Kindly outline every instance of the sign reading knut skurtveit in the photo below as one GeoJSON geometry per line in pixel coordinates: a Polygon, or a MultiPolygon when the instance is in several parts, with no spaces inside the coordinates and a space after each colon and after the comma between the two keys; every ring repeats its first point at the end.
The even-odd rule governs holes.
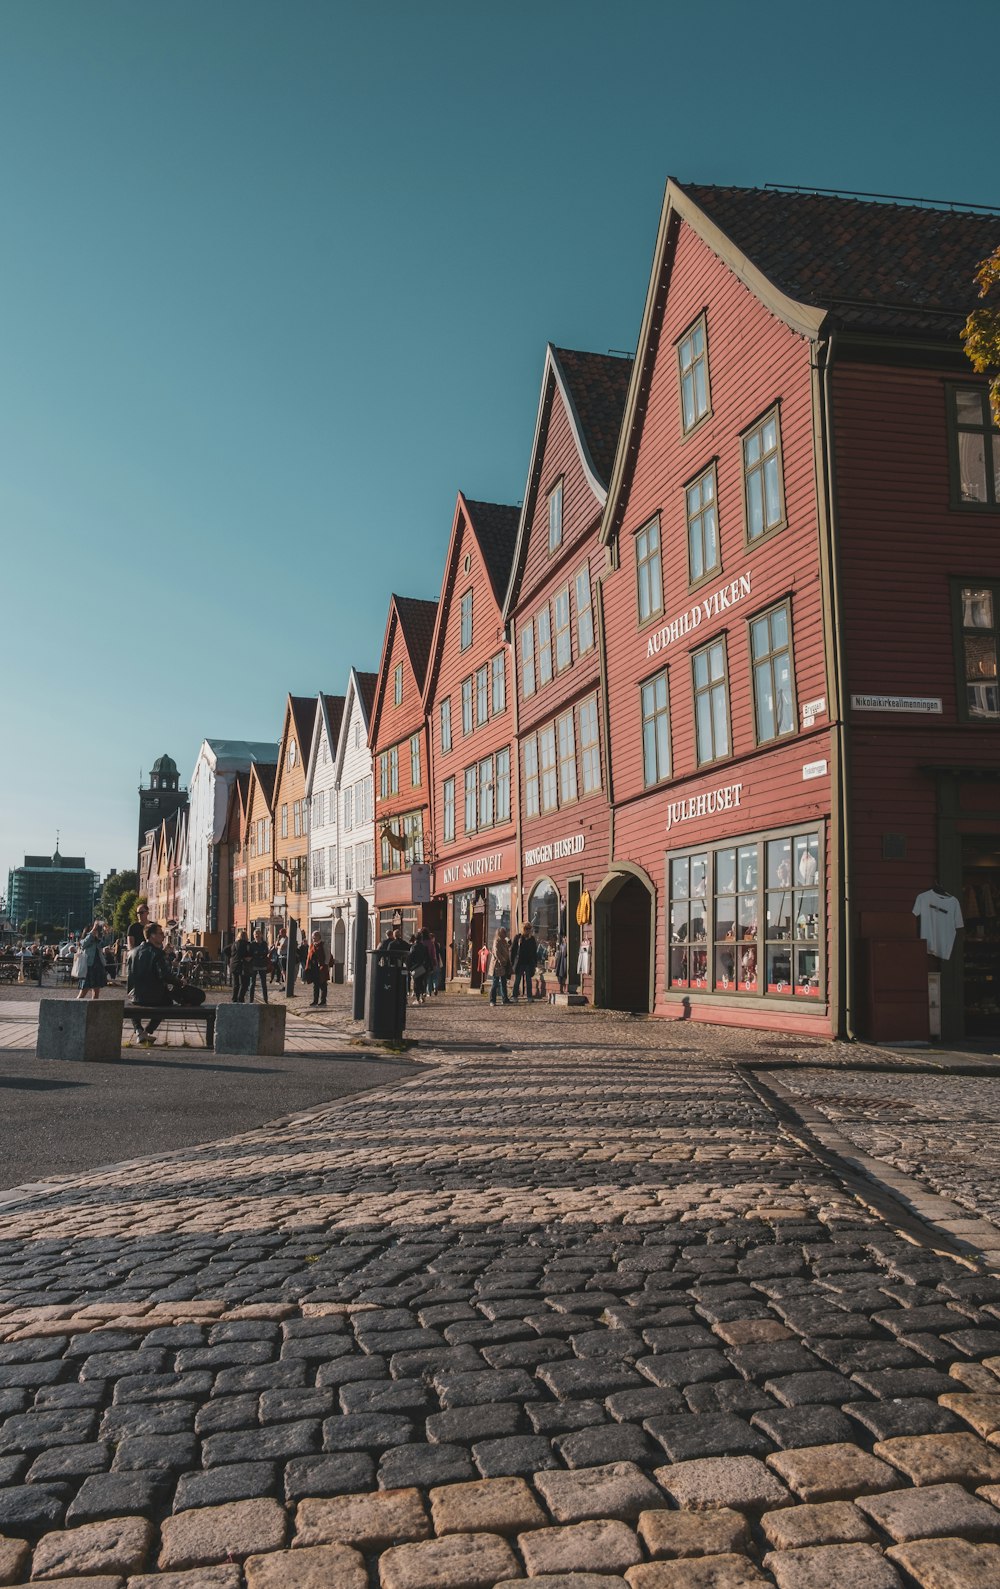
{"type": "Polygon", "coordinates": [[[461,880],[474,880],[478,878],[499,875],[503,869],[503,851],[496,851],[443,868],[443,883],[445,887],[461,880]]]}
{"type": "Polygon", "coordinates": [[[743,782],[720,786],[682,800],[668,803],[666,827],[668,833],[673,826],[699,818],[709,816],[741,807],[743,782]]]}
{"type": "Polygon", "coordinates": [[[751,595],[751,572],[746,572],[691,607],[650,635],[647,644],[647,658],[653,658],[678,640],[692,633],[704,622],[716,617],[720,617],[733,606],[751,595]]]}
{"type": "Polygon", "coordinates": [[[547,863],[581,853],[585,847],[585,834],[579,833],[568,837],[546,843],[524,851],[523,860],[526,867],[547,863]]]}

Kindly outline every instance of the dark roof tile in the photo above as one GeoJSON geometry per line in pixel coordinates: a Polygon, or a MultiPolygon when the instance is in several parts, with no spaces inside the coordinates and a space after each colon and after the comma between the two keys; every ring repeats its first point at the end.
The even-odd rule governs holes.
{"type": "Polygon", "coordinates": [[[553,351],[567,384],[587,449],[600,480],[606,487],[610,478],[632,370],[632,358],[571,350],[557,347],[553,351]]]}
{"type": "Polygon", "coordinates": [[[519,507],[474,500],[466,497],[465,500],[483,556],[497,602],[502,606],[511,570],[516,545],[520,513],[519,507]]]}
{"type": "Polygon", "coordinates": [[[418,689],[423,690],[433,638],[438,602],[423,599],[395,596],[394,599],[401,627],[414,672],[418,689]]]}

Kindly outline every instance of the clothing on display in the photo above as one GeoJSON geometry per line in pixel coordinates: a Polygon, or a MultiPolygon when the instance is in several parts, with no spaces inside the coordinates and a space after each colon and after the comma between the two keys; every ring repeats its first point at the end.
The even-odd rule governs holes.
{"type": "Polygon", "coordinates": [[[912,912],[918,919],[920,936],[926,941],[927,952],[947,961],[951,956],[958,928],[965,926],[959,901],[951,894],[932,888],[921,893],[915,901],[912,912]]]}

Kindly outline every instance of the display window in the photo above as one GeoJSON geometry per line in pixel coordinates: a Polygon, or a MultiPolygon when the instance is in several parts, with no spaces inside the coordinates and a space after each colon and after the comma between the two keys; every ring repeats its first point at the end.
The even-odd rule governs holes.
{"type": "Polygon", "coordinates": [[[547,963],[553,963],[558,948],[560,920],[560,901],[558,892],[549,879],[543,879],[535,885],[529,897],[527,917],[530,921],[540,947],[545,949],[547,963]]]}
{"type": "Polygon", "coordinates": [[[822,996],[821,849],[818,831],[794,832],[742,839],[723,846],[671,856],[668,861],[668,986],[673,989],[696,989],[723,994],[818,999],[822,996]]]}

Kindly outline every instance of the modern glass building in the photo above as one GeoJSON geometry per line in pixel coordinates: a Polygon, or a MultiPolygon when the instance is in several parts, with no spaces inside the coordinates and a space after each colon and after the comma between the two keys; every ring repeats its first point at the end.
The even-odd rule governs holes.
{"type": "Polygon", "coordinates": [[[53,856],[25,856],[23,866],[9,871],[7,892],[8,916],[16,929],[29,919],[42,925],[79,931],[92,922],[99,879],[97,873],[87,868],[84,857],[63,857],[57,850],[53,856]]]}

